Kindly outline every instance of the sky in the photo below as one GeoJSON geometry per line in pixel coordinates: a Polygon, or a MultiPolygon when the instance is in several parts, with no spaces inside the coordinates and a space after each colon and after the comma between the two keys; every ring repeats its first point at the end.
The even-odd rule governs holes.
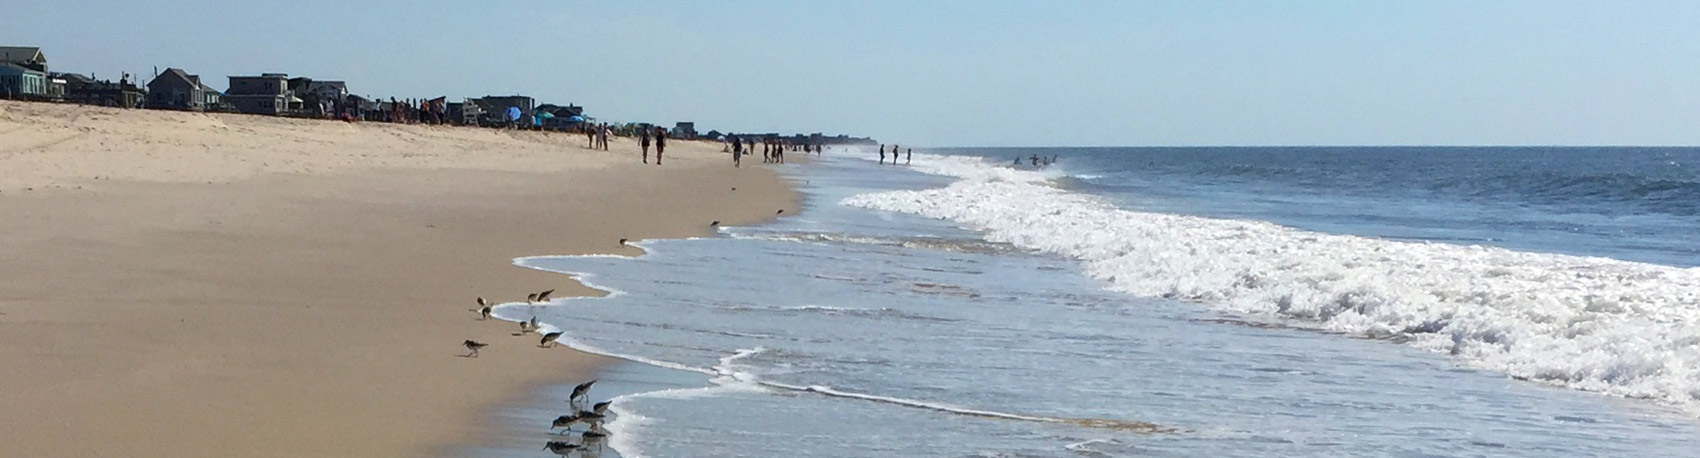
{"type": "Polygon", "coordinates": [[[254,0],[236,2],[192,0],[0,0],[0,45],[42,46],[51,70],[114,76],[123,71],[151,77],[154,68],[180,67],[223,89],[227,76],[275,72],[346,82],[355,94],[407,98],[526,94],[548,103],[577,104],[604,121],[695,122],[701,131],[845,133],[914,146],[1512,145],[1700,145],[1700,1],[1378,1],[1314,0],[1109,1],[893,0],[837,1],[254,0]]]}

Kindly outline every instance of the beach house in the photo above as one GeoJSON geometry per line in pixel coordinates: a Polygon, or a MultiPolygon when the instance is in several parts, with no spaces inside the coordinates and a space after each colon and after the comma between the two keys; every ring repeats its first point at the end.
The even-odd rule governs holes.
{"type": "Polygon", "coordinates": [[[300,99],[292,99],[288,94],[288,78],[286,74],[266,73],[259,76],[228,76],[230,84],[222,99],[238,112],[252,114],[277,115],[289,112],[290,103],[300,99]]]}
{"type": "Polygon", "coordinates": [[[38,47],[24,47],[0,46],[0,96],[11,98],[40,99],[49,97],[49,80],[45,57],[38,47]]]}
{"type": "Polygon", "coordinates": [[[59,99],[73,103],[129,108],[139,108],[143,106],[147,95],[146,91],[141,87],[131,83],[127,74],[121,77],[119,81],[97,80],[90,76],[73,73],[53,73],[51,78],[64,81],[59,99]]]}
{"type": "Polygon", "coordinates": [[[505,117],[509,107],[519,109],[520,119],[526,125],[530,125],[530,117],[534,114],[535,104],[535,99],[528,96],[514,95],[512,96],[487,96],[469,101],[476,103],[485,116],[481,124],[499,125],[506,124],[509,120],[505,117]]]}
{"type": "Polygon", "coordinates": [[[688,139],[695,139],[698,135],[694,126],[694,122],[677,122],[673,130],[670,135],[675,138],[688,139]]]}
{"type": "Polygon", "coordinates": [[[179,68],[169,68],[147,84],[148,96],[146,104],[148,108],[194,111],[208,111],[216,109],[221,103],[222,93],[203,83],[199,76],[190,74],[179,68]]]}
{"type": "Polygon", "coordinates": [[[307,113],[323,116],[346,111],[344,107],[346,99],[349,94],[346,83],[342,81],[318,80],[302,77],[288,79],[288,95],[301,100],[300,105],[307,113]]]}

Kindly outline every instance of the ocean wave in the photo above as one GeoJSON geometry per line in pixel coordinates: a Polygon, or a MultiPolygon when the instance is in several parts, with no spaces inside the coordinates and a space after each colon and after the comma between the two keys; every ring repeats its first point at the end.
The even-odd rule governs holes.
{"type": "Polygon", "coordinates": [[[1700,216],[1700,182],[1625,173],[1572,174],[1544,173],[1508,174],[1486,177],[1479,177],[1452,183],[1437,183],[1434,187],[1458,187],[1478,198],[1502,198],[1511,197],[1543,203],[1572,205],[1579,200],[1598,203],[1620,204],[1661,213],[1683,216],[1700,216]]]}
{"type": "MultiPolygon", "coordinates": [[[[1079,259],[1087,274],[1122,292],[1192,301],[1231,312],[1257,314],[1311,323],[1324,330],[1372,338],[1385,338],[1456,356],[1472,366],[1498,371],[1518,378],[1629,397],[1655,399],[1700,413],[1700,270],[1596,258],[1520,252],[1497,248],[1389,240],[1303,231],[1263,222],[1126,211],[1087,195],[1069,192],[1035,181],[974,178],[934,190],[885,192],[849,197],[842,204],[949,220],[986,233],[989,240],[1079,259]]],[[[993,175],[951,171],[952,176],[979,177],[993,175]]]]}

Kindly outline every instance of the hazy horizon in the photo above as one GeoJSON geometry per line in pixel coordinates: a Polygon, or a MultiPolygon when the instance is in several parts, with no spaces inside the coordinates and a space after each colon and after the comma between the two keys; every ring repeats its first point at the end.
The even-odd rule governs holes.
{"type": "Polygon", "coordinates": [[[201,0],[163,0],[144,4],[101,0],[15,3],[0,24],[0,45],[43,47],[51,70],[111,77],[123,71],[148,76],[154,68],[180,67],[222,89],[225,76],[274,72],[347,82],[355,94],[405,98],[527,94],[545,103],[577,103],[602,120],[667,123],[694,120],[701,130],[846,133],[901,144],[952,146],[1671,146],[1700,144],[1700,80],[1691,76],[1700,63],[1700,2],[1355,2],[1337,1],[1113,2],[872,1],[853,4],[795,4],[773,0],[726,3],[523,1],[484,5],[442,1],[402,2],[261,1],[233,5],[201,0]]]}

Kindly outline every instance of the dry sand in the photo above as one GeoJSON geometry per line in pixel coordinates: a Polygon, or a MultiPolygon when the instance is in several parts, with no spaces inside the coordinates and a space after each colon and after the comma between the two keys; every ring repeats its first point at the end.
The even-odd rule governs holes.
{"type": "Polygon", "coordinates": [[[535,337],[512,337],[513,323],[475,320],[473,297],[521,301],[526,293],[555,287],[573,295],[590,292],[565,278],[510,265],[520,255],[620,252],[616,240],[705,235],[711,219],[733,224],[760,221],[795,205],[795,194],[772,172],[756,165],[734,170],[716,145],[674,142],[665,167],[638,165],[633,143],[615,139],[613,153],[582,149],[584,137],[460,128],[363,124],[0,102],[0,445],[2,457],[431,456],[454,444],[479,442],[494,427],[487,419],[503,403],[525,398],[541,385],[576,382],[590,375],[601,359],[562,348],[538,349],[535,337]],[[477,359],[460,357],[464,338],[491,343],[477,359]]]}

